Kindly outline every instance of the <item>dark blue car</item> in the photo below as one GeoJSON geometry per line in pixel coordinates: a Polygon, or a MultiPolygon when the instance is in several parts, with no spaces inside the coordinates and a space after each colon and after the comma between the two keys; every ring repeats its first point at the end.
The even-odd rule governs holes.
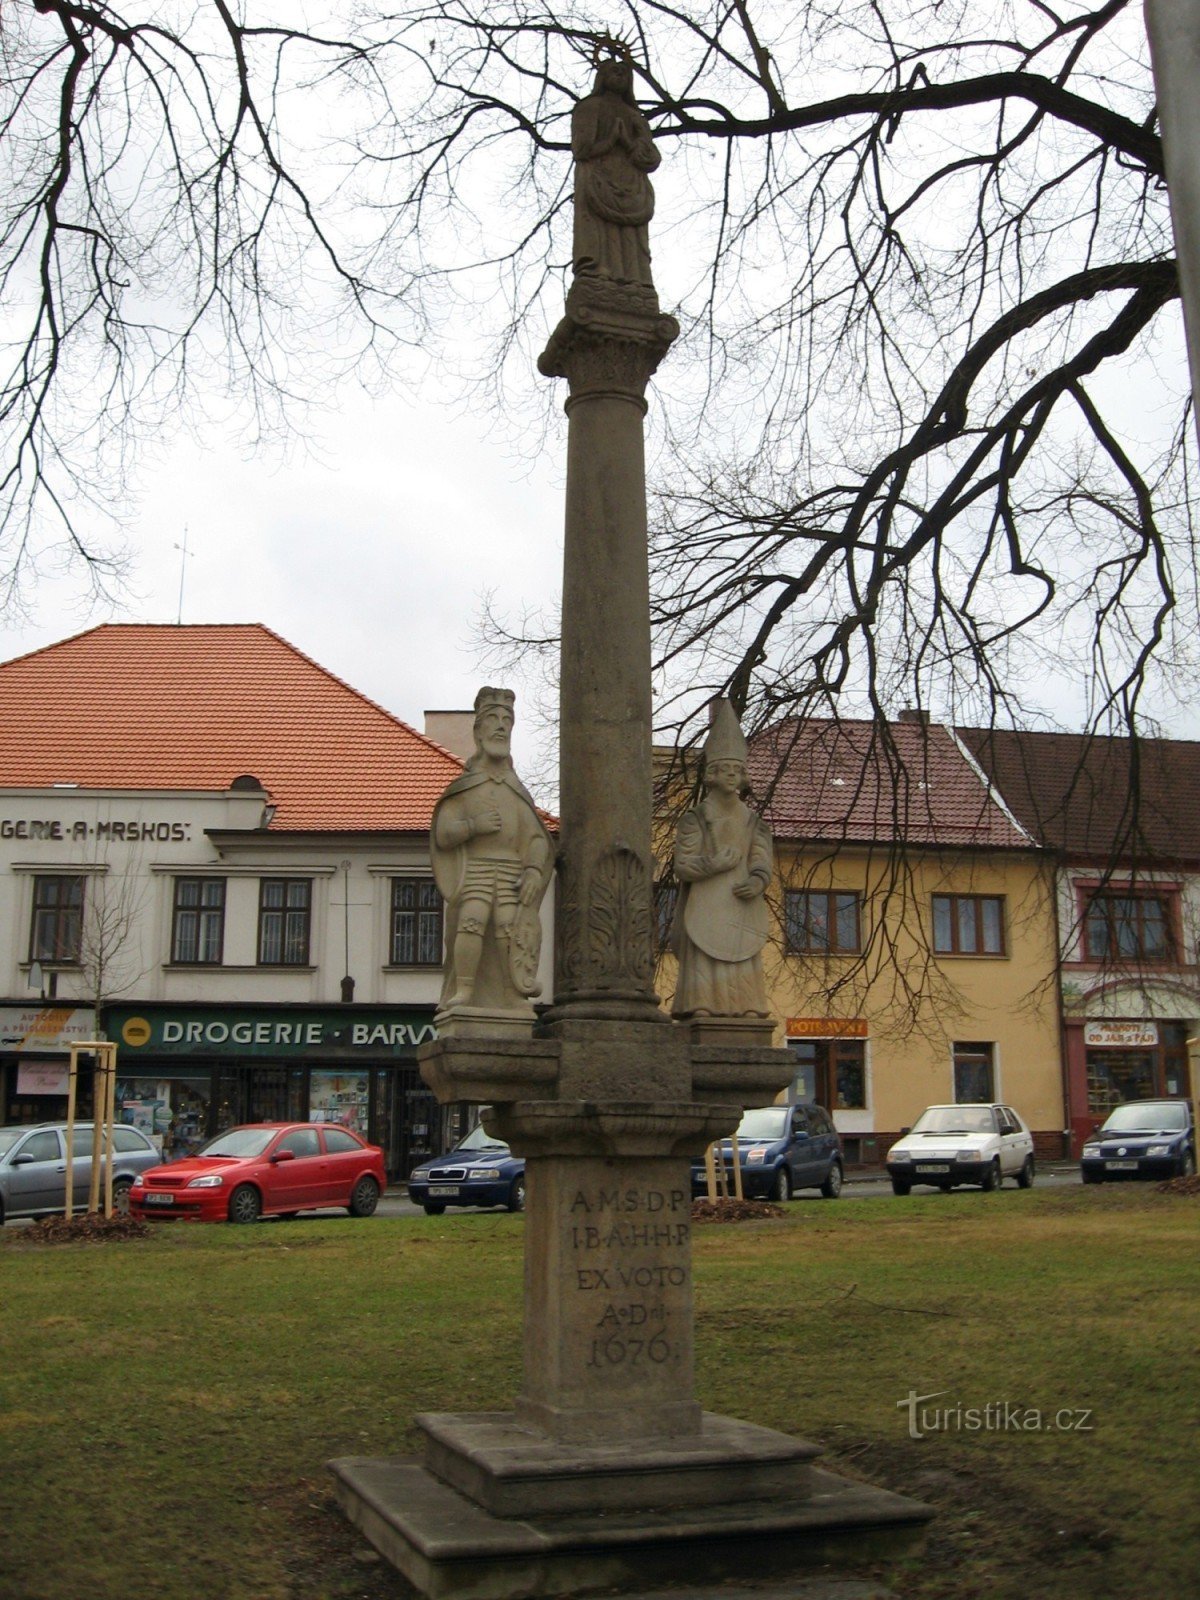
{"type": "MultiPolygon", "coordinates": [[[[797,1189],[818,1188],[826,1198],[837,1198],[843,1186],[843,1160],[840,1139],[826,1110],[814,1104],[775,1105],[745,1110],[736,1134],[742,1175],[742,1186],[745,1197],[787,1201],[797,1189]]],[[[692,1163],[692,1190],[694,1197],[707,1194],[705,1162],[701,1158],[692,1163]]],[[[729,1177],[729,1191],[733,1194],[732,1141],[727,1139],[720,1147],[729,1177]]]]}
{"type": "Polygon", "coordinates": [[[504,1207],[513,1212],[523,1211],[525,1206],[525,1161],[512,1154],[508,1146],[488,1136],[481,1123],[447,1154],[422,1162],[409,1174],[408,1187],[409,1197],[431,1215],[442,1214],[448,1206],[504,1207]]]}
{"type": "Polygon", "coordinates": [[[1178,1099],[1129,1102],[1113,1108],[1103,1126],[1087,1140],[1082,1151],[1081,1176],[1085,1184],[1135,1177],[1166,1178],[1191,1175],[1196,1169],[1195,1137],[1190,1102],[1178,1099]]]}

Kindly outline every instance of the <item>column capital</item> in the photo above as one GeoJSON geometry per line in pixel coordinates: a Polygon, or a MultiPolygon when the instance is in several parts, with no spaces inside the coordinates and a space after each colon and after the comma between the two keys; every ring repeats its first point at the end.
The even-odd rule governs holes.
{"type": "Polygon", "coordinates": [[[568,294],[565,311],[537,364],[543,376],[569,378],[572,400],[607,395],[631,399],[645,410],[644,388],[680,331],[677,319],[660,312],[656,292],[640,285],[614,283],[598,278],[576,277],[568,294]]]}

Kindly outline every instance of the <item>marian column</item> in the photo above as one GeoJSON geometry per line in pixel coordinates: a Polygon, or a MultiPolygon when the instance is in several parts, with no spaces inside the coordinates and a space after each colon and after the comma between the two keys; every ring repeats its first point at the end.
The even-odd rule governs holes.
{"type": "Polygon", "coordinates": [[[507,758],[513,697],[489,686],[477,698],[476,756],[439,804],[434,836],[455,934],[437,1040],[420,1048],[421,1073],[442,1102],[479,1102],[484,1126],[526,1158],[524,1380],[511,1410],[419,1416],[425,1460],[347,1458],[332,1464],[343,1508],[377,1545],[426,1595],[483,1600],[695,1581],[795,1569],[805,1539],[827,1560],[837,1538],[906,1539],[927,1516],[915,1503],[822,1474],[809,1466],[818,1449],[804,1440],[701,1410],[694,1391],[690,1160],[736,1126],[743,1106],[770,1103],[793,1076],[790,1052],[775,1049],[754,976],[770,860],[770,835],[741,803],[745,745],[727,706],[703,801],[676,853],[690,879],[687,928],[696,945],[685,1008],[667,1018],[653,989],[650,638],[643,435],[646,384],[679,331],[658,309],[647,239],[658,155],[634,96],[627,60],[602,61],[591,93],[576,105],[571,128],[576,171],[573,284],[539,369],[570,382],[561,695],[561,822],[554,1001],[534,1022],[522,924],[542,885],[541,836],[507,758]]]}

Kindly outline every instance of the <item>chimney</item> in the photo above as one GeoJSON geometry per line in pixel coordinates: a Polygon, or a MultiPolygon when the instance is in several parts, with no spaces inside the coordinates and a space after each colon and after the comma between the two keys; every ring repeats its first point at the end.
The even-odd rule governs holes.
{"type": "Polygon", "coordinates": [[[424,714],[424,730],[426,737],[437,743],[464,762],[475,753],[473,729],[474,710],[435,710],[425,709],[424,714]]]}
{"type": "Polygon", "coordinates": [[[930,715],[929,711],[921,708],[907,707],[900,710],[898,720],[902,722],[915,723],[926,727],[930,726],[930,715]]]}

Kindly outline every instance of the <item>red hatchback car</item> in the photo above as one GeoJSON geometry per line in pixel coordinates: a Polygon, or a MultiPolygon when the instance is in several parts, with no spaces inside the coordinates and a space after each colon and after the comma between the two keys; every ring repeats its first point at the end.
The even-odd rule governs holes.
{"type": "Polygon", "coordinates": [[[193,1157],[150,1168],[138,1176],[130,1192],[130,1214],[143,1218],[187,1218],[203,1221],[256,1222],[262,1215],[293,1216],[305,1209],[344,1207],[355,1217],[372,1215],[387,1181],[382,1150],[341,1125],[276,1123],[239,1126],[219,1135],[193,1157]]]}

